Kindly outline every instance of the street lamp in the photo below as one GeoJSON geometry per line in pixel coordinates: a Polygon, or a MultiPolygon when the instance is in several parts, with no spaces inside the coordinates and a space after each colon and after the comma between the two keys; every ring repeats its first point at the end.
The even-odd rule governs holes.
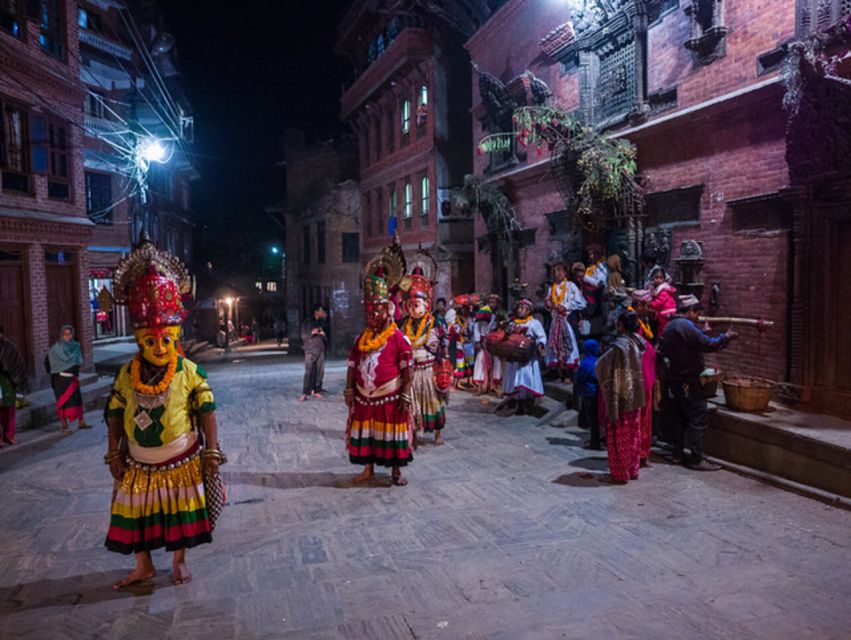
{"type": "Polygon", "coordinates": [[[134,152],[136,169],[134,173],[134,178],[137,184],[138,204],[133,215],[133,235],[137,237],[141,235],[141,232],[149,233],[148,225],[147,198],[147,174],[152,163],[164,164],[168,162],[174,154],[174,146],[168,147],[164,141],[152,136],[137,138],[134,152]],[[141,218],[140,223],[137,218],[141,218]]]}

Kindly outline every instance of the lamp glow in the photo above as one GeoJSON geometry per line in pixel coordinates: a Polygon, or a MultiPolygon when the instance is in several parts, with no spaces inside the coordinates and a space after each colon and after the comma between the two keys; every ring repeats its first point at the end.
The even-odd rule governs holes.
{"type": "Polygon", "coordinates": [[[167,155],[167,150],[160,141],[154,138],[149,138],[141,143],[139,150],[140,157],[147,163],[154,162],[162,163],[165,159],[167,155]]]}

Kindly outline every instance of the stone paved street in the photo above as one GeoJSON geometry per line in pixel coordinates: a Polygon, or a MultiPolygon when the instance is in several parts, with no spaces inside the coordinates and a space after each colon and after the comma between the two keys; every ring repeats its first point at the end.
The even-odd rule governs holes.
{"type": "Polygon", "coordinates": [[[343,447],[342,362],[329,364],[326,399],[297,403],[303,369],[297,360],[260,359],[208,367],[219,405],[220,433],[231,462],[224,468],[230,496],[213,544],[189,552],[195,582],[175,588],[169,581],[170,562],[162,550],[153,556],[160,572],[152,583],[121,594],[109,588],[131,565],[131,560],[103,549],[112,481],[100,459],[106,449],[104,426],[68,437],[52,436],[0,455],[0,638],[146,638],[203,639],[252,638],[498,638],[787,639],[851,639],[851,513],[727,472],[699,474],[658,462],[627,487],[605,486],[589,475],[605,471],[604,455],[587,455],[569,412],[566,425],[536,426],[533,418],[496,419],[479,400],[462,393],[452,401],[445,447],[421,446],[408,473],[409,487],[355,487],[343,447]]]}

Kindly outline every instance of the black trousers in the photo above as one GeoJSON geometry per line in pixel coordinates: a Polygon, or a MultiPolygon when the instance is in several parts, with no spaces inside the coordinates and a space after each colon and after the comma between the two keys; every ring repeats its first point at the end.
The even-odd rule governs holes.
{"type": "Polygon", "coordinates": [[[691,455],[687,463],[698,464],[703,458],[705,433],[708,428],[708,404],[701,384],[697,381],[688,382],[670,381],[669,385],[671,398],[668,404],[673,430],[673,437],[672,448],[675,457],[682,457],[687,433],[691,451],[691,455]]]}
{"type": "Polygon", "coordinates": [[[601,432],[598,417],[598,399],[596,394],[592,396],[581,396],[579,399],[578,427],[590,430],[590,445],[595,447],[600,446],[601,440],[601,432]]]}
{"type": "Polygon", "coordinates": [[[303,384],[303,394],[308,395],[314,392],[321,392],[324,377],[325,363],[325,352],[313,353],[305,352],[305,370],[303,384]]]}

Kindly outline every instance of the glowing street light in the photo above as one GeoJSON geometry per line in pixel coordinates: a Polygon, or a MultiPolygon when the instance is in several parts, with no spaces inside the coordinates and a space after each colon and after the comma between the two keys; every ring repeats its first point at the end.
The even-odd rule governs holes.
{"type": "Polygon", "coordinates": [[[141,158],[148,162],[155,162],[162,163],[166,159],[167,151],[159,139],[154,138],[150,138],[145,140],[141,143],[139,151],[141,158]]]}
{"type": "Polygon", "coordinates": [[[271,249],[271,251],[274,255],[278,255],[279,253],[279,248],[275,246],[274,245],[271,249]]]}

